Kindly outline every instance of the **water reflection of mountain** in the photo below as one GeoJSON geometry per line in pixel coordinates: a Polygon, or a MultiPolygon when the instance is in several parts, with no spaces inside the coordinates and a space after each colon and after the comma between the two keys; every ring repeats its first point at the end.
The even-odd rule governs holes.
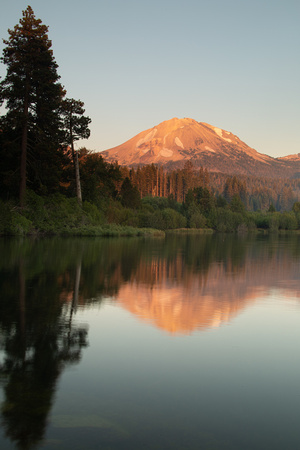
{"type": "Polygon", "coordinates": [[[219,326],[223,322],[229,321],[240,311],[262,294],[267,292],[271,289],[283,289],[286,296],[299,297],[300,279],[300,270],[298,260],[293,254],[295,250],[289,241],[280,240],[275,243],[266,240],[254,240],[250,246],[248,241],[235,241],[237,254],[232,246],[230,252],[215,260],[211,259],[207,265],[204,260],[199,264],[188,264],[191,255],[181,252],[172,261],[155,257],[151,260],[142,260],[137,269],[128,282],[121,285],[116,300],[125,308],[140,318],[148,321],[172,333],[188,333],[194,330],[219,326]]]}
{"type": "Polygon", "coordinates": [[[298,296],[300,281],[298,262],[300,255],[300,240],[297,235],[283,236],[203,236],[168,236],[166,240],[160,239],[149,240],[137,239],[79,239],[53,240],[38,242],[27,249],[32,263],[31,272],[35,273],[33,266],[38,265],[38,269],[55,272],[55,282],[62,304],[71,303],[74,297],[74,278],[80,266],[81,277],[75,305],[86,307],[112,298],[141,319],[149,321],[159,327],[173,333],[189,333],[196,329],[203,329],[217,326],[228,321],[252,302],[261,294],[273,288],[284,290],[286,296],[298,296]]]}
{"type": "Polygon", "coordinates": [[[6,296],[12,290],[12,284],[9,280],[14,279],[19,260],[23,259],[26,268],[25,275],[29,283],[29,289],[34,278],[40,284],[45,282],[45,288],[58,298],[61,306],[74,301],[74,307],[86,307],[112,298],[131,312],[171,332],[187,333],[199,328],[213,327],[229,320],[262,293],[272,288],[284,289],[286,295],[298,297],[299,288],[299,273],[300,239],[297,235],[283,236],[244,236],[196,235],[198,236],[169,236],[165,239],[146,240],[137,238],[117,239],[82,238],[78,239],[48,239],[32,241],[2,241],[0,251],[6,257],[0,262],[0,284],[6,296]],[[75,280],[80,271],[80,286],[75,280]],[[11,278],[1,274],[12,272],[11,278]]]}

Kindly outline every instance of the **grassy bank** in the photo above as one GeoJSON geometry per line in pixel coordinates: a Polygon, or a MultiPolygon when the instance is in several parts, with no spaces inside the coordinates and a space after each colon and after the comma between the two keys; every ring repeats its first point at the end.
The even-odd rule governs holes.
{"type": "Polygon", "coordinates": [[[105,213],[94,205],[88,202],[84,202],[81,208],[75,199],[71,199],[60,195],[56,195],[45,199],[30,192],[26,207],[22,210],[12,203],[5,203],[0,201],[0,235],[17,236],[30,236],[34,235],[47,236],[51,235],[68,236],[164,236],[165,234],[163,230],[151,228],[144,228],[122,224],[108,223],[105,213]]]}
{"type": "Polygon", "coordinates": [[[138,236],[151,237],[158,236],[165,237],[165,232],[161,230],[146,228],[137,228],[129,226],[124,226],[113,224],[109,224],[102,226],[80,226],[76,228],[68,229],[62,231],[57,234],[64,236],[83,236],[106,237],[122,237],[138,236]]]}
{"type": "Polygon", "coordinates": [[[163,198],[146,198],[142,200],[140,206],[136,209],[123,206],[121,202],[111,199],[104,199],[96,205],[86,201],[80,206],[75,198],[69,198],[59,194],[42,197],[28,190],[26,207],[22,209],[12,202],[6,202],[0,201],[0,235],[50,235],[73,236],[164,236],[165,232],[185,234],[210,234],[214,232],[244,234],[249,232],[280,233],[300,230],[300,212],[296,211],[284,212],[249,212],[244,209],[240,212],[232,211],[227,204],[221,207],[215,206],[202,212],[194,206],[191,210],[184,204],[179,204],[163,198]]]}
{"type": "Polygon", "coordinates": [[[215,232],[213,229],[209,228],[179,228],[177,229],[167,230],[167,233],[170,234],[211,234],[215,232]]]}

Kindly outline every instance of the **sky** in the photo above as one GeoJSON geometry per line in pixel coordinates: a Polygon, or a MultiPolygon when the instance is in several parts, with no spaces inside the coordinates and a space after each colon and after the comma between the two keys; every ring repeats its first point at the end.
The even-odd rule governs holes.
{"type": "MultiPolygon", "coordinates": [[[[274,157],[300,153],[300,0],[101,0],[87,0],[79,2],[72,0],[33,0],[29,3],[21,0],[2,0],[0,20],[0,54],[4,47],[2,40],[8,38],[7,30],[12,29],[19,21],[28,4],[33,8],[36,17],[49,27],[49,33],[61,83],[66,88],[68,98],[80,99],[85,105],[85,114],[92,118],[90,139],[77,142],[77,148],[84,146],[91,150],[102,151],[123,143],[139,133],[174,117],[182,118],[187,117],[230,131],[255,150],[274,157]]],[[[0,62],[0,77],[6,76],[6,66],[0,62]]]]}

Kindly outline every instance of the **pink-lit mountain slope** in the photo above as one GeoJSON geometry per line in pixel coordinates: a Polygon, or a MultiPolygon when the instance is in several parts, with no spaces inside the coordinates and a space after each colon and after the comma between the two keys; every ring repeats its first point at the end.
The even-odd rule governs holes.
{"type": "Polygon", "coordinates": [[[213,172],[220,172],[230,174],[238,174],[269,177],[298,177],[300,173],[300,155],[293,155],[293,157],[275,158],[262,154],[251,148],[232,133],[202,122],[198,122],[189,118],[180,119],[174,118],[140,133],[128,141],[118,146],[102,152],[101,155],[109,162],[117,162],[121,165],[132,166],[154,164],[165,166],[167,170],[182,167],[186,161],[191,160],[195,167],[202,166],[213,172]]]}

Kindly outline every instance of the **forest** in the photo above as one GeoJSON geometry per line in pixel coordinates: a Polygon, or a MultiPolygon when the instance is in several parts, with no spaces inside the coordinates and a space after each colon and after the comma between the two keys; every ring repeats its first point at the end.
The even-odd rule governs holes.
{"type": "Polygon", "coordinates": [[[181,169],[167,170],[154,164],[135,167],[124,167],[105,161],[100,153],[94,153],[85,148],[75,149],[75,142],[89,137],[91,119],[85,115],[84,103],[80,100],[67,97],[67,91],[61,83],[48,34],[48,27],[35,17],[32,7],[28,6],[19,22],[3,41],[5,45],[1,59],[7,70],[5,78],[0,81],[0,102],[1,108],[0,127],[0,235],[52,234],[95,235],[146,234],[151,230],[190,229],[213,230],[221,232],[245,232],[260,229],[273,231],[284,230],[296,230],[300,228],[300,180],[247,177],[209,172],[205,167],[195,168],[190,160],[181,169]]]}

